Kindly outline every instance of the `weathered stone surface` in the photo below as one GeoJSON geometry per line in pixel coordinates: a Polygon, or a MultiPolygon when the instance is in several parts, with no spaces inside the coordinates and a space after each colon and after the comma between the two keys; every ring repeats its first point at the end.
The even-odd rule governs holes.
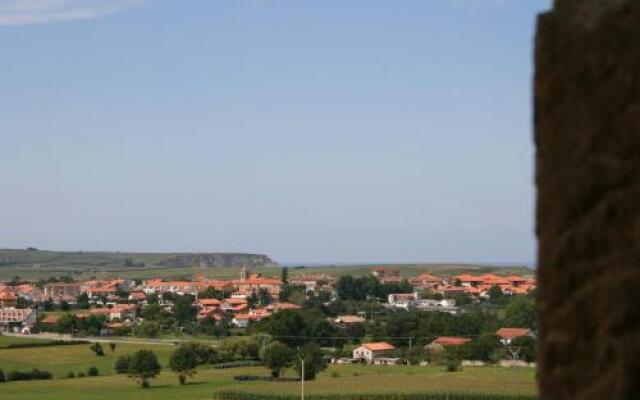
{"type": "Polygon", "coordinates": [[[552,11],[539,17],[536,41],[535,112],[535,132],[537,171],[537,233],[539,240],[539,383],[542,399],[640,399],[640,0],[557,0],[552,11]]]}

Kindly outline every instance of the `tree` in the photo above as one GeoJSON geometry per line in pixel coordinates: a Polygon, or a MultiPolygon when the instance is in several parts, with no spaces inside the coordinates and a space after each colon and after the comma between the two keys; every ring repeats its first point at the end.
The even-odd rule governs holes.
{"type": "Polygon", "coordinates": [[[515,327],[528,328],[534,330],[536,329],[536,323],[535,306],[533,298],[525,296],[515,296],[513,300],[505,307],[505,317],[502,324],[506,327],[515,327]]]}
{"type": "Polygon", "coordinates": [[[86,292],[83,292],[77,297],[76,302],[77,307],[83,309],[88,309],[89,307],[89,298],[86,292]]]}
{"type": "Polygon", "coordinates": [[[198,356],[193,346],[180,345],[172,354],[169,361],[169,366],[173,372],[177,374],[179,381],[181,385],[185,384],[187,377],[191,377],[196,373],[195,369],[198,364],[198,356]]]}
{"type": "Polygon", "coordinates": [[[281,280],[283,284],[288,284],[288,269],[287,267],[283,267],[281,273],[281,280]]]}
{"type": "Polygon", "coordinates": [[[208,288],[198,294],[199,299],[214,299],[223,300],[224,298],[224,292],[216,289],[213,287],[208,287],[208,288]]]}
{"type": "Polygon", "coordinates": [[[257,297],[259,305],[261,306],[265,306],[270,304],[273,303],[274,299],[266,288],[259,288],[257,293],[257,297]]]}
{"type": "Polygon", "coordinates": [[[502,344],[496,335],[490,333],[481,336],[462,346],[462,351],[464,355],[464,358],[473,360],[490,361],[494,351],[501,348],[502,344]]]}
{"type": "Polygon", "coordinates": [[[174,307],[173,309],[175,318],[177,322],[183,325],[189,322],[195,322],[196,320],[197,309],[193,304],[194,300],[192,296],[184,295],[186,296],[180,296],[175,299],[174,307]]]}
{"type": "Polygon", "coordinates": [[[318,345],[314,343],[308,343],[301,347],[298,352],[297,357],[294,358],[294,368],[300,377],[302,377],[302,360],[304,360],[304,380],[312,380],[316,378],[317,373],[323,370],[328,366],[323,356],[322,351],[318,345]]]}
{"type": "Polygon", "coordinates": [[[87,372],[87,376],[96,377],[94,376],[99,376],[99,371],[97,367],[93,366],[89,368],[87,372]]]}
{"type": "Polygon", "coordinates": [[[108,345],[112,353],[113,352],[114,352],[116,348],[116,343],[112,342],[111,341],[108,345]]]}
{"type": "Polygon", "coordinates": [[[492,301],[494,301],[500,298],[504,295],[502,290],[499,286],[495,285],[491,286],[487,293],[492,301]]]}
{"type": "Polygon", "coordinates": [[[135,380],[140,384],[142,388],[148,388],[149,384],[148,380],[157,376],[160,372],[162,368],[158,361],[154,352],[146,349],[141,349],[135,353],[130,359],[127,371],[127,375],[135,380]]]}
{"type": "Polygon", "coordinates": [[[519,359],[523,360],[527,362],[532,362],[536,361],[536,343],[535,339],[529,336],[522,336],[514,339],[509,347],[515,348],[519,349],[518,354],[519,359]]]}
{"type": "Polygon", "coordinates": [[[122,355],[116,360],[114,368],[115,368],[117,374],[124,374],[128,372],[129,367],[131,359],[132,358],[128,355],[122,355]]]}
{"type": "Polygon", "coordinates": [[[260,356],[266,367],[270,369],[272,377],[277,378],[281,375],[282,370],[288,368],[291,364],[295,355],[295,354],[289,347],[282,343],[277,341],[274,341],[265,347],[260,356]]]}
{"type": "Polygon", "coordinates": [[[91,351],[93,351],[96,355],[97,356],[104,356],[104,352],[103,348],[101,344],[97,342],[96,342],[92,344],[89,347],[91,351]]]}
{"type": "Polygon", "coordinates": [[[5,375],[3,370],[1,368],[0,371],[0,383],[6,382],[5,381],[5,375]]]}

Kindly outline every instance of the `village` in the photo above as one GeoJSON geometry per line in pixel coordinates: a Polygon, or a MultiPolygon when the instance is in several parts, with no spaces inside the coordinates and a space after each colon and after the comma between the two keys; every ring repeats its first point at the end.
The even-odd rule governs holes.
{"type": "Polygon", "coordinates": [[[364,363],[376,365],[428,364],[453,353],[461,365],[481,365],[490,361],[505,366],[534,366],[535,325],[532,308],[521,307],[512,314],[530,313],[523,318],[499,319],[495,310],[519,306],[518,298],[533,298],[537,284],[533,277],[491,274],[439,276],[426,272],[410,277],[402,277],[398,268],[376,267],[366,276],[315,274],[289,275],[287,268],[283,268],[280,277],[267,277],[243,267],[237,280],[206,279],[202,274],[195,274],[192,280],[170,280],[160,279],[136,280],[124,278],[86,281],[0,282],[0,331],[26,336],[51,335],[73,338],[138,337],[172,339],[267,335],[272,340],[278,340],[292,346],[309,340],[331,350],[326,358],[334,363],[364,363]],[[304,322],[289,328],[291,315],[303,315],[304,322]],[[403,321],[415,318],[414,326],[403,331],[403,321]],[[433,326],[425,329],[414,328],[421,324],[433,326]]]}

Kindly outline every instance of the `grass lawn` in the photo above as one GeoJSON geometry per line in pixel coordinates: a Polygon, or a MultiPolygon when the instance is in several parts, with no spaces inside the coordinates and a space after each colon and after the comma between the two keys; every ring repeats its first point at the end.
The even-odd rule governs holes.
{"type": "MultiPolygon", "coordinates": [[[[48,381],[12,382],[0,384],[0,397],[4,400],[82,400],[86,399],[105,400],[210,399],[217,390],[236,390],[246,392],[273,393],[298,393],[299,382],[238,382],[233,380],[233,376],[241,374],[267,374],[266,368],[258,367],[221,370],[213,369],[200,369],[191,384],[180,386],[174,374],[166,370],[156,379],[152,380],[151,389],[139,389],[131,379],[124,376],[112,375],[93,378],[59,379],[48,381]]],[[[306,383],[306,392],[310,394],[327,393],[400,393],[445,391],[458,392],[465,391],[478,393],[535,394],[534,370],[519,368],[469,367],[460,372],[452,373],[444,372],[442,367],[367,366],[335,365],[319,375],[315,381],[306,383]]]]}
{"type": "MultiPolygon", "coordinates": [[[[34,368],[50,371],[56,379],[64,377],[71,371],[75,373],[86,372],[89,367],[94,366],[98,368],[101,375],[115,374],[114,367],[115,361],[120,355],[132,353],[142,348],[153,349],[162,365],[166,365],[170,354],[174,351],[174,346],[141,344],[118,343],[115,352],[111,352],[106,343],[102,343],[106,355],[101,357],[96,356],[89,348],[89,344],[81,344],[58,346],[14,349],[0,349],[0,368],[6,372],[12,370],[30,370],[34,368]]],[[[0,340],[10,339],[15,340],[24,338],[16,338],[0,337],[0,340]]]]}

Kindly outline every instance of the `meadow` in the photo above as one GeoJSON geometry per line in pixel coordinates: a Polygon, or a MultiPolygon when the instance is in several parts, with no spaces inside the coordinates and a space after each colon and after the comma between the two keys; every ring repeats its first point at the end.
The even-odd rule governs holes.
{"type": "MultiPolygon", "coordinates": [[[[6,372],[10,370],[28,371],[34,368],[50,371],[54,378],[65,378],[69,372],[77,373],[82,372],[86,373],[88,368],[93,366],[97,367],[101,375],[110,375],[115,374],[114,365],[118,355],[131,354],[142,348],[151,348],[157,355],[160,362],[165,366],[174,347],[167,345],[151,345],[132,343],[117,343],[115,351],[111,351],[106,343],[102,343],[105,355],[98,357],[89,348],[89,344],[78,344],[59,346],[12,349],[0,349],[0,368],[6,372]]],[[[14,343],[21,343],[30,339],[0,336],[0,348],[3,344],[14,343]]]]}
{"type": "MultiPolygon", "coordinates": [[[[98,357],[90,351],[87,344],[48,347],[42,348],[0,349],[0,367],[6,372],[11,369],[28,370],[35,368],[52,371],[55,379],[44,381],[14,382],[0,383],[0,398],[4,400],[48,400],[53,399],[76,400],[84,399],[109,400],[116,398],[121,400],[172,399],[184,398],[195,399],[213,399],[215,391],[238,391],[250,393],[295,395],[299,390],[299,382],[264,382],[260,381],[242,382],[235,381],[233,377],[240,374],[267,375],[268,371],[262,367],[250,367],[227,369],[215,369],[207,366],[199,369],[193,381],[183,387],[179,385],[175,375],[165,368],[157,379],[151,380],[151,389],[140,389],[133,380],[122,375],[116,375],[113,366],[117,356],[131,353],[141,348],[149,348],[156,352],[162,365],[166,366],[174,346],[120,343],[112,353],[105,344],[105,357],[98,357]],[[90,366],[97,366],[102,376],[79,378],[66,378],[68,371],[85,372],[90,366]]],[[[468,367],[459,372],[445,372],[441,366],[386,366],[332,365],[314,380],[305,384],[307,394],[383,393],[468,392],[477,393],[535,395],[534,370],[525,368],[468,367]]],[[[21,338],[0,337],[5,342],[21,338]]]]}
{"type": "MultiPolygon", "coordinates": [[[[156,277],[172,279],[191,279],[194,274],[203,274],[209,278],[220,279],[238,279],[241,267],[212,267],[203,269],[189,268],[169,268],[153,266],[145,267],[107,267],[71,266],[49,267],[45,269],[21,266],[0,266],[0,280],[10,280],[17,276],[22,279],[32,280],[45,279],[51,277],[70,276],[75,280],[102,279],[125,277],[132,279],[147,279],[156,277]]],[[[425,272],[443,276],[465,273],[471,273],[475,274],[490,273],[528,275],[534,275],[535,271],[526,267],[516,266],[510,267],[488,266],[465,264],[383,264],[387,267],[398,268],[402,276],[409,277],[425,272]]],[[[373,268],[380,265],[366,264],[368,265],[332,265],[308,267],[289,267],[289,276],[309,274],[324,274],[339,275],[350,274],[356,276],[370,274],[373,268]]],[[[283,267],[261,267],[254,269],[266,277],[279,277],[283,267]]]]}

